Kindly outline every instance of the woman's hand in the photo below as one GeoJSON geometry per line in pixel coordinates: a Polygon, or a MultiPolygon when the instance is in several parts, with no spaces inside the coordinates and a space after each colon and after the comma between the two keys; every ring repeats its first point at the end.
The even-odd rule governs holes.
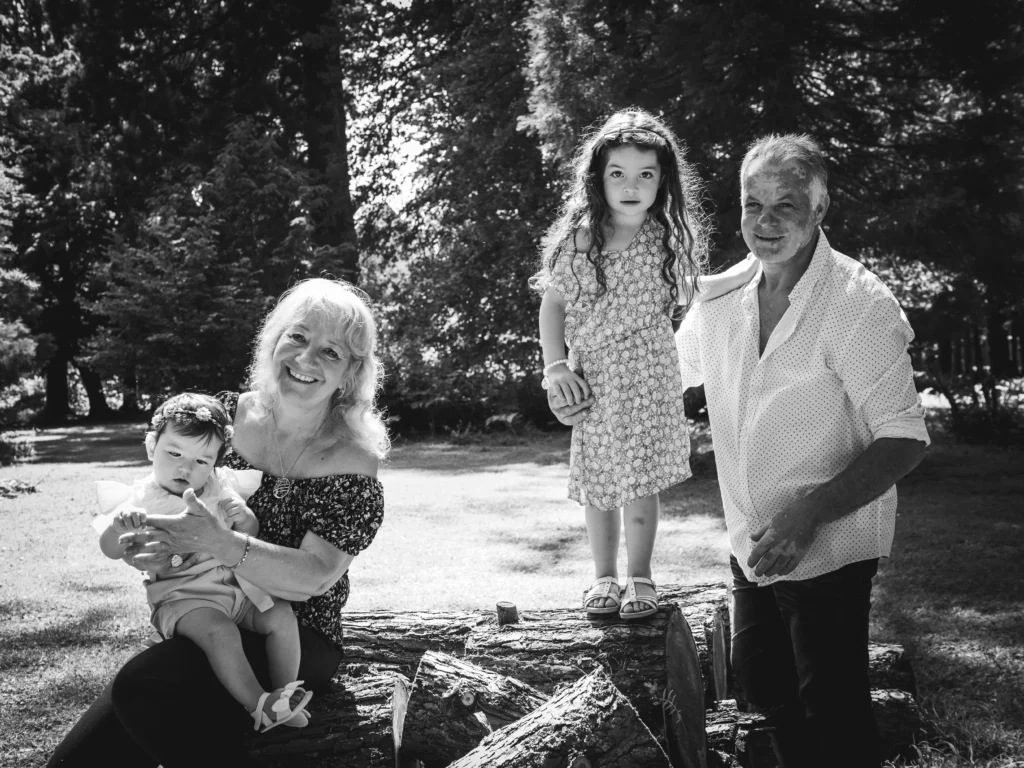
{"type": "MultiPolygon", "coordinates": [[[[136,561],[136,557],[126,554],[125,561],[130,565],[141,571],[146,571],[162,578],[173,576],[190,568],[200,560],[199,553],[191,553],[183,558],[182,562],[174,567],[172,559],[173,553],[164,550],[147,555],[147,559],[140,563],[136,561]]],[[[137,548],[132,551],[137,552],[137,548]]]]}
{"type": "Polygon", "coordinates": [[[118,542],[134,555],[133,562],[139,568],[149,570],[156,564],[161,562],[164,555],[195,553],[215,555],[218,550],[224,547],[226,535],[230,535],[230,529],[222,523],[195,494],[194,489],[187,489],[182,496],[186,506],[184,511],[176,515],[148,515],[146,529],[126,532],[119,537],[118,542]]]}

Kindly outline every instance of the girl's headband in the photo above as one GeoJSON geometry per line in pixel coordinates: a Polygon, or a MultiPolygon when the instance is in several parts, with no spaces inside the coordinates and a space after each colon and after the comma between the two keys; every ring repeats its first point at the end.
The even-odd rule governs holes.
{"type": "Polygon", "coordinates": [[[668,142],[661,134],[649,129],[638,127],[633,128],[615,129],[599,135],[599,141],[606,142],[648,144],[653,144],[659,146],[667,146],[668,142]]]}

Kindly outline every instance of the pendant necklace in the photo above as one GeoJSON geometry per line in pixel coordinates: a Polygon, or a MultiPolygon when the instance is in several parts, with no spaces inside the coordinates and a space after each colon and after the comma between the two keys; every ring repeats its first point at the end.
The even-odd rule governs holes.
{"type": "Polygon", "coordinates": [[[323,425],[322,423],[306,442],[302,449],[287,471],[285,471],[283,458],[278,437],[278,427],[276,419],[276,415],[272,410],[272,416],[274,423],[274,438],[278,454],[282,472],[281,476],[274,483],[272,494],[277,499],[283,499],[287,497],[293,488],[294,484],[293,480],[286,476],[290,474],[309,446],[318,435],[323,425]]]}

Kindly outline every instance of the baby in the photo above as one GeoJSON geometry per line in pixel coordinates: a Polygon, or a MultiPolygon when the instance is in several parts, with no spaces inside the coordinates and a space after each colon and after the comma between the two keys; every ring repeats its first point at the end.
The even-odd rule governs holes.
{"type": "MultiPolygon", "coordinates": [[[[305,708],[313,694],[299,687],[302,681],[296,680],[300,657],[298,625],[289,602],[276,599],[211,558],[191,555],[187,567],[179,570],[184,561],[178,553],[171,558],[172,572],[159,575],[149,572],[145,581],[153,625],[164,640],[180,634],[202,648],[220,682],[253,716],[255,729],[267,730],[282,724],[301,727],[309,723],[305,708]],[[239,626],[265,636],[272,692],[264,691],[243,652],[239,626]]],[[[95,521],[102,551],[110,558],[130,561],[118,540],[123,533],[146,527],[147,514],[178,514],[185,508],[181,496],[189,487],[224,524],[255,537],[260,525],[245,501],[258,487],[263,473],[256,471],[235,471],[219,466],[234,432],[227,411],[215,397],[184,392],[167,400],[155,411],[145,442],[153,473],[129,486],[111,482],[97,483],[103,515],[95,521]]]]}

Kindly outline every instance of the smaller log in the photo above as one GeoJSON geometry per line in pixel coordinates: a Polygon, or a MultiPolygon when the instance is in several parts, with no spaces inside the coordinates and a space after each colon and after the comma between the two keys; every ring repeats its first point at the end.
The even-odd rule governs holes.
{"type": "Polygon", "coordinates": [[[488,736],[477,748],[451,764],[449,768],[522,768],[538,766],[600,766],[604,768],[670,768],[668,757],[627,700],[615,687],[605,672],[598,669],[557,694],[544,704],[518,721],[488,736]]]}
{"type": "Polygon", "coordinates": [[[916,757],[912,745],[937,736],[933,727],[925,717],[911,693],[903,690],[873,689],[871,693],[873,710],[878,728],[883,758],[889,760],[901,758],[911,761],[916,757]]]}
{"type": "Polygon", "coordinates": [[[909,660],[902,646],[894,644],[869,643],[869,678],[872,689],[893,689],[907,692],[916,699],[917,695],[917,685],[915,676],[909,660]]]}
{"type": "Polygon", "coordinates": [[[402,744],[403,754],[408,753],[421,758],[427,766],[444,766],[471,751],[489,734],[535,710],[548,700],[547,696],[516,680],[442,653],[430,651],[425,653],[419,665],[404,722],[402,744]]]}
{"type": "Polygon", "coordinates": [[[498,602],[496,606],[497,610],[497,619],[499,627],[511,624],[516,624],[519,620],[517,609],[514,603],[508,602],[498,602]]]}

